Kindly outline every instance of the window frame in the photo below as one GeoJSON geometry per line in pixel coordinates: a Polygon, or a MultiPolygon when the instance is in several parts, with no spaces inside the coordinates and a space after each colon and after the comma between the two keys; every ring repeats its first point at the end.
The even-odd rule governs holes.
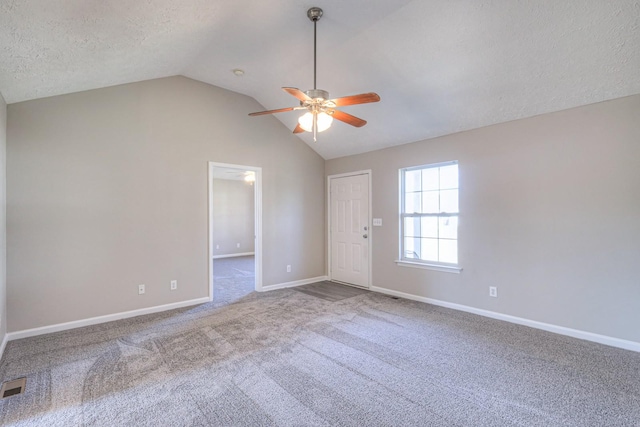
{"type": "MultiPolygon", "coordinates": [[[[420,268],[446,272],[459,273],[462,271],[459,258],[457,263],[447,263],[439,261],[423,260],[405,257],[405,218],[414,218],[433,217],[437,218],[450,217],[456,217],[459,224],[460,210],[458,206],[458,213],[447,213],[443,212],[435,213],[408,213],[404,212],[406,202],[405,197],[405,181],[406,173],[411,171],[445,167],[452,165],[459,165],[459,160],[449,161],[408,167],[399,169],[399,242],[398,259],[395,261],[397,265],[404,267],[420,268]]],[[[458,171],[458,184],[456,188],[458,192],[458,203],[460,190],[459,177],[459,169],[458,171]]],[[[459,249],[459,235],[457,235],[455,240],[457,249],[459,249]]],[[[443,191],[440,187],[437,192],[443,191]]]]}

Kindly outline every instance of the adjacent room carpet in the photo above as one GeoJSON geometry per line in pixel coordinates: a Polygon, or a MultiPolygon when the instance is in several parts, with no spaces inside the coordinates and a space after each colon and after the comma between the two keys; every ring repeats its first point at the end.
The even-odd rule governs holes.
{"type": "Polygon", "coordinates": [[[223,305],[232,303],[251,294],[255,289],[255,261],[254,256],[243,256],[241,257],[221,258],[213,260],[214,298],[216,305],[223,305]]]}
{"type": "Polygon", "coordinates": [[[250,294],[198,306],[10,342],[0,366],[0,377],[3,381],[27,375],[27,393],[0,400],[0,426],[596,426],[640,426],[640,354],[442,308],[351,288],[330,290],[334,284],[318,284],[300,288],[250,294]]]}

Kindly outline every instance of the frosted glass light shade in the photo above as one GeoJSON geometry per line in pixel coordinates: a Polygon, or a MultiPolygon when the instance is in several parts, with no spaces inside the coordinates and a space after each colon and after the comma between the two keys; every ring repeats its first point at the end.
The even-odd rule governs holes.
{"type": "MultiPolygon", "coordinates": [[[[317,119],[318,132],[321,132],[327,129],[332,125],[333,117],[325,113],[319,113],[317,119]]],[[[308,132],[312,132],[313,122],[313,113],[308,112],[301,116],[298,120],[301,128],[308,132]]]]}

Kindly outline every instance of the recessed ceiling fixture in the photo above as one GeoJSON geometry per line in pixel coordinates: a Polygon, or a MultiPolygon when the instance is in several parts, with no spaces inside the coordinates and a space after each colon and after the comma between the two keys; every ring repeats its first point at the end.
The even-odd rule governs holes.
{"type": "Polygon", "coordinates": [[[234,75],[238,77],[242,77],[245,73],[244,70],[240,69],[233,69],[232,71],[234,75]]]}
{"type": "Polygon", "coordinates": [[[298,110],[308,110],[305,114],[298,119],[298,124],[292,133],[300,133],[304,131],[313,132],[314,141],[317,141],[317,132],[322,132],[330,127],[334,118],[356,127],[361,127],[365,125],[366,121],[336,109],[338,107],[375,102],[380,101],[380,97],[375,93],[367,93],[334,99],[330,99],[327,91],[316,88],[316,26],[323,13],[322,8],[312,7],[307,12],[307,16],[314,24],[314,88],[304,92],[296,88],[284,87],[282,89],[296,98],[300,101],[300,106],[251,113],[250,116],[254,116],[298,110]]]}

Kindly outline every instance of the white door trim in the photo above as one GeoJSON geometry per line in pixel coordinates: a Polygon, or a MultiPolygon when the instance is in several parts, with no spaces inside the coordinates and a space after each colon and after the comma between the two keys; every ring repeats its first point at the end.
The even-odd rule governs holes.
{"type": "Polygon", "coordinates": [[[364,170],[331,175],[327,175],[327,211],[328,225],[327,229],[328,237],[327,235],[328,273],[329,280],[333,280],[332,275],[331,254],[332,256],[331,247],[332,249],[331,234],[331,179],[340,178],[361,175],[367,175],[368,181],[369,205],[368,207],[369,211],[368,225],[367,226],[369,231],[368,258],[368,283],[366,287],[367,289],[371,288],[372,278],[372,257],[373,235],[371,223],[372,213],[372,169],[364,170]]]}
{"type": "Polygon", "coordinates": [[[213,284],[213,195],[213,172],[215,167],[233,168],[245,171],[255,171],[254,194],[255,207],[254,218],[255,246],[255,291],[262,291],[262,168],[258,167],[214,162],[209,160],[208,165],[208,240],[209,246],[208,253],[209,295],[209,300],[212,301],[214,293],[213,284]]]}

